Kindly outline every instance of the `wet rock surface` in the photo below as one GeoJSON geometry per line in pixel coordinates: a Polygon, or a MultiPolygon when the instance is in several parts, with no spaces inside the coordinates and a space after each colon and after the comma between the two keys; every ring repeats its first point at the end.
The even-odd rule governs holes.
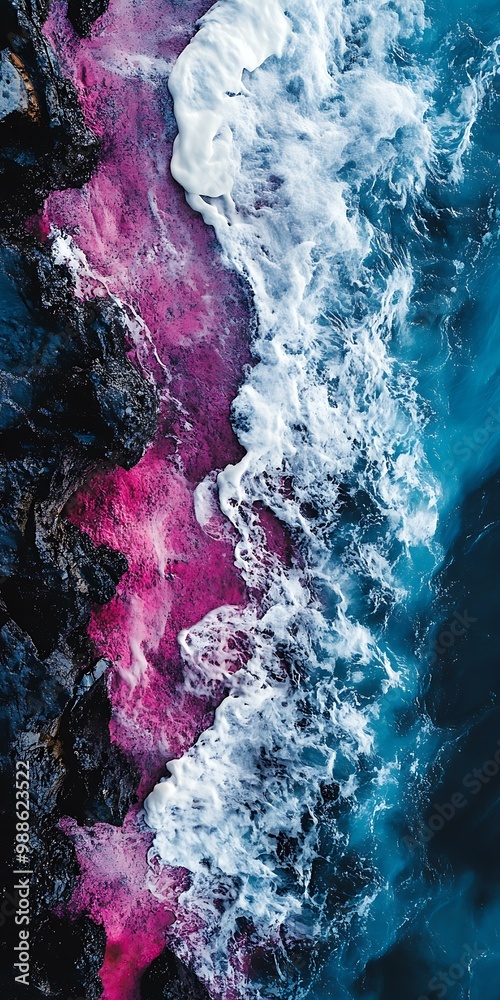
{"type": "Polygon", "coordinates": [[[109,738],[108,663],[98,663],[87,633],[92,607],[110,600],[128,564],[123,554],[98,545],[67,519],[68,504],[91,472],[98,467],[117,465],[129,468],[139,460],[156,429],[157,401],[152,385],[129,360],[126,324],[118,307],[106,297],[84,303],[75,297],[73,277],[64,265],[57,264],[50,245],[25,228],[22,218],[39,206],[49,187],[82,183],[96,159],[98,143],[84,126],[73,89],[63,80],[40,33],[39,8],[29,20],[22,4],[1,5],[5,44],[0,65],[6,98],[0,108],[0,417],[0,719],[2,858],[0,920],[0,981],[7,996],[99,997],[103,988],[98,974],[105,950],[105,931],[87,916],[75,920],[64,915],[79,873],[74,846],[57,825],[63,815],[71,815],[81,823],[121,823],[135,795],[139,778],[133,765],[109,738]],[[30,827],[30,987],[14,984],[17,894],[12,855],[15,838],[15,760],[29,763],[31,804],[30,827]]]}
{"type": "Polygon", "coordinates": [[[59,804],[63,814],[72,816],[83,826],[97,821],[117,825],[122,824],[131,802],[134,798],[140,775],[134,770],[121,750],[110,741],[109,728],[111,708],[107,693],[106,676],[104,675],[64,713],[58,731],[58,735],[65,749],[66,776],[59,795],[59,804]]]}
{"type": "Polygon", "coordinates": [[[209,994],[193,972],[184,965],[169,949],[165,948],[159,957],[153,961],[142,977],[141,986],[141,1000],[210,1000],[209,994]]]}
{"type": "Polygon", "coordinates": [[[50,914],[41,924],[34,944],[32,970],[40,991],[47,996],[54,996],[64,998],[80,998],[87,1000],[96,1000],[102,993],[102,984],[98,975],[104,957],[105,945],[105,934],[103,928],[98,926],[86,916],[71,922],[50,914]]]}
{"type": "Polygon", "coordinates": [[[42,660],[58,650],[82,661],[88,654],[86,632],[92,605],[109,601],[127,565],[123,556],[104,546],[97,546],[65,517],[65,507],[95,465],[109,462],[129,468],[140,458],[155,429],[156,401],[153,389],[127,358],[124,326],[116,306],[104,299],[82,304],[74,298],[66,269],[51,265],[49,252],[25,241],[16,253],[11,246],[0,247],[0,281],[6,306],[0,332],[0,590],[6,613],[30,638],[42,660]]]}
{"type": "Polygon", "coordinates": [[[98,161],[99,141],[85,124],[74,87],[62,74],[56,57],[42,33],[42,24],[48,12],[48,4],[15,0],[0,0],[0,73],[1,77],[0,120],[0,224],[19,223],[40,208],[49,191],[83,184],[90,176],[98,161]]]}
{"type": "MultiPolygon", "coordinates": [[[[75,297],[74,281],[68,269],[56,261],[39,213],[50,190],[84,185],[98,162],[100,143],[85,124],[73,85],[62,76],[58,61],[41,32],[49,0],[0,0],[0,427],[0,811],[2,854],[0,918],[0,983],[9,998],[57,997],[61,1000],[92,1000],[102,995],[101,969],[106,945],[104,929],[87,915],[72,916],[67,908],[80,875],[74,843],[58,824],[67,815],[90,827],[97,823],[120,825],[136,795],[139,776],[133,764],[110,739],[109,663],[97,658],[87,633],[92,607],[109,602],[128,564],[123,554],[95,543],[66,517],[76,492],[96,468],[118,465],[129,469],[139,460],[157,427],[157,400],[152,385],[129,360],[126,323],[118,306],[105,297],[84,303],[75,297]],[[15,760],[26,760],[30,771],[30,986],[15,985],[13,964],[20,931],[14,916],[19,903],[12,854],[15,837],[15,760]]],[[[143,975],[142,999],[210,1000],[196,976],[166,948],[143,975]]],[[[76,31],[84,38],[107,7],[106,0],[69,0],[68,15],[76,31]]]]}
{"type": "MultiPolygon", "coordinates": [[[[66,518],[66,505],[90,472],[99,465],[120,464],[128,468],[140,458],[155,429],[157,404],[153,388],[128,360],[124,323],[117,307],[105,299],[82,304],[74,296],[71,276],[32,235],[4,241],[0,246],[0,287],[4,306],[0,329],[0,694],[4,850],[3,899],[12,898],[15,881],[9,861],[14,841],[14,760],[29,761],[31,785],[32,906],[31,910],[32,984],[51,996],[100,996],[101,982],[97,975],[104,951],[103,930],[87,919],[82,925],[54,916],[54,910],[68,904],[78,873],[75,851],[56,823],[67,814],[86,825],[99,821],[120,825],[135,795],[139,777],[131,763],[109,738],[111,709],[107,689],[108,663],[97,661],[87,635],[92,605],[108,602],[128,564],[122,554],[95,544],[66,518]],[[47,949],[54,958],[52,966],[46,956],[47,949]],[[80,936],[86,947],[78,951],[80,936]]],[[[12,915],[4,921],[2,973],[6,986],[13,983],[13,950],[16,932],[12,915]]]]}
{"type": "Polygon", "coordinates": [[[89,37],[93,23],[105,12],[108,6],[108,0],[69,0],[68,5],[68,16],[73,26],[81,37],[89,37]]]}

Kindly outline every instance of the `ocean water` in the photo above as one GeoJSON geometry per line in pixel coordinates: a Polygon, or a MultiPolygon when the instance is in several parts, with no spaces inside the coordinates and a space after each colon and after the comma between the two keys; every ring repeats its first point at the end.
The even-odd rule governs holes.
{"type": "Polygon", "coordinates": [[[168,79],[178,130],[171,167],[191,206],[215,230],[223,263],[247,281],[253,301],[252,359],[233,405],[232,422],[245,456],[196,489],[196,517],[202,527],[218,503],[238,535],[234,559],[251,595],[246,606],[221,605],[179,636],[188,691],[225,691],[213,724],[185,754],[168,764],[168,775],[146,799],[145,819],[156,835],[150,857],[192,873],[180,903],[194,916],[192,939],[176,943],[209,986],[231,982],[237,997],[397,1000],[445,997],[496,1000],[500,994],[498,806],[500,758],[497,603],[500,544],[500,255],[499,251],[500,27],[494,2],[447,5],[407,0],[291,0],[218,0],[176,62],[168,79]],[[272,540],[280,522],[293,542],[291,555],[272,540]]]}

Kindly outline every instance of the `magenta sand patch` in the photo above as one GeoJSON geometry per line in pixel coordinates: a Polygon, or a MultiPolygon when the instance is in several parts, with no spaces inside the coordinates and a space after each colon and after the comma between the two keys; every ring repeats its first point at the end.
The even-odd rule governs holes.
{"type": "Polygon", "coordinates": [[[168,929],[182,918],[175,912],[178,893],[187,886],[184,872],[165,873],[165,901],[159,902],[148,889],[147,851],[152,837],[140,823],[140,802],[164,771],[165,761],[182,754],[211,722],[215,706],[205,698],[185,694],[177,633],[200,620],[208,611],[223,604],[244,604],[246,591],[233,565],[233,541],[219,514],[214,514],[208,533],[195,519],[193,489],[208,475],[242,456],[229,421],[230,405],[248,358],[248,309],[241,286],[218,262],[213,234],[185,205],[183,193],[170,177],[169,162],[175,126],[165,81],[169,66],[187,42],[204,7],[198,4],[135,4],[129,0],[112,0],[109,11],[98,21],[89,40],[78,40],[66,19],[64,6],[56,5],[45,31],[77,88],[88,124],[103,138],[103,159],[91,182],[82,189],[53,194],[48,200],[44,224],[71,236],[85,258],[78,281],[82,296],[113,294],[141,327],[133,356],[153,377],[163,400],[157,437],[139,464],[132,471],[116,470],[96,474],[72,504],[67,515],[97,542],[104,542],[124,552],[130,565],[111,604],[94,612],[90,630],[98,653],[113,662],[108,683],[113,707],[111,737],[134,758],[142,774],[138,801],[119,830],[102,824],[84,830],[65,820],[64,828],[75,841],[82,873],[70,907],[74,913],[87,909],[106,929],[108,943],[102,976],[105,1000],[133,1000],[142,971],[162,949],[168,929]]]}

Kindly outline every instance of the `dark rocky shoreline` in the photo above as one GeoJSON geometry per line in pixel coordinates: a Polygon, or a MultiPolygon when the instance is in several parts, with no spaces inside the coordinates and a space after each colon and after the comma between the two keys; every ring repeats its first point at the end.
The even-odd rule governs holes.
{"type": "MultiPolygon", "coordinates": [[[[106,945],[104,929],[86,915],[73,920],[63,914],[79,872],[74,846],[57,825],[65,814],[88,826],[98,822],[120,825],[136,794],[139,776],[133,764],[109,738],[111,708],[107,689],[108,663],[98,659],[87,634],[92,607],[109,602],[127,565],[124,555],[96,544],[65,517],[66,506],[94,469],[119,465],[129,470],[140,458],[156,430],[158,405],[154,387],[129,361],[126,329],[119,308],[106,297],[83,303],[75,297],[73,280],[67,268],[55,263],[49,243],[33,219],[50,191],[85,184],[99,160],[99,140],[85,125],[73,85],[65,79],[41,30],[48,3],[1,0],[0,197],[0,284],[3,306],[0,328],[0,630],[2,881],[0,980],[9,997],[15,997],[13,946],[18,932],[13,915],[14,769],[16,759],[29,761],[31,781],[31,867],[30,986],[17,988],[22,997],[97,998],[103,993],[99,973],[106,945]]],[[[196,979],[167,949],[144,975],[142,993],[144,1000],[209,997],[196,979]]],[[[104,0],[70,1],[68,14],[78,33],[88,35],[93,21],[106,7],[104,0]]]]}

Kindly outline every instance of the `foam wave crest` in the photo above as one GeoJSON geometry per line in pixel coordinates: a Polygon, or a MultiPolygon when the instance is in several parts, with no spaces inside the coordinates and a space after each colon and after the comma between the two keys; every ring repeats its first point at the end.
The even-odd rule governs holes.
{"type": "Polygon", "coordinates": [[[215,229],[226,261],[250,282],[255,304],[254,364],[233,405],[233,424],[247,454],[218,474],[219,503],[239,534],[234,558],[246,581],[251,600],[246,608],[221,607],[180,637],[188,688],[224,694],[213,725],[182,759],[168,763],[168,775],[145,801],[146,820],[156,834],[152,855],[192,873],[184,903],[201,916],[210,912],[203,947],[189,956],[217,995],[230,995],[289,996],[290,977],[301,979],[296,947],[312,954],[319,940],[335,941],[342,921],[368,918],[385,878],[374,863],[353,869],[349,900],[332,917],[314,883],[314,865],[328,829],[328,864],[345,863],[355,838],[373,844],[391,783],[397,782],[400,763],[377,746],[377,722],[415,682],[415,667],[392,645],[384,626],[398,601],[412,599],[411,563],[430,568],[440,489],[426,462],[423,439],[428,414],[401,351],[414,276],[403,235],[436,160],[428,113],[432,77],[409,57],[406,42],[423,31],[422,3],[292,1],[284,11],[274,0],[220,0],[200,22],[198,33],[179,58],[169,79],[179,131],[171,167],[191,203],[215,229]],[[274,943],[274,960],[283,992],[269,993],[254,968],[243,993],[238,993],[238,941],[274,943]],[[271,554],[261,512],[268,508],[292,536],[295,555],[288,561],[271,554]]]}

